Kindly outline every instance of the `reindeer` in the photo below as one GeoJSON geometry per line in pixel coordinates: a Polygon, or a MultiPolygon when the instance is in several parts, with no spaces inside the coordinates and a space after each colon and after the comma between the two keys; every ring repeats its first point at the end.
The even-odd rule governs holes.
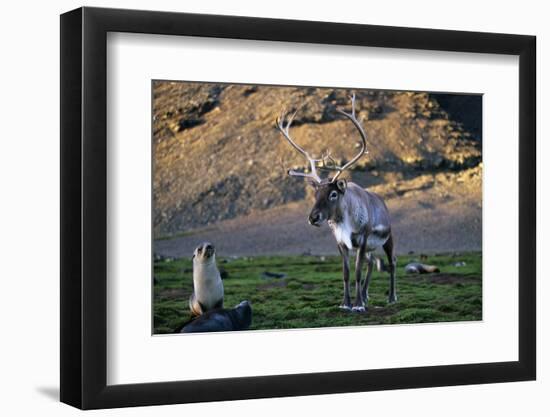
{"type": "Polygon", "coordinates": [[[342,173],[354,165],[367,151],[366,134],[355,114],[355,93],[351,99],[351,114],[337,108],[337,111],[351,121],[361,136],[361,149],[350,161],[339,167],[329,153],[315,159],[291,138],[289,130],[297,111],[287,118],[284,110],[276,121],[276,127],[292,147],[306,158],[309,164],[309,173],[292,170],[287,171],[289,176],[306,178],[315,189],[315,203],[308,217],[310,225],[318,227],[327,221],[337,242],[343,263],[344,298],[340,308],[347,311],[365,312],[369,296],[368,290],[374,264],[373,251],[382,246],[388,260],[388,269],[390,273],[389,304],[397,301],[396,288],[396,261],[389,212],[382,198],[352,182],[339,178],[342,173]],[[349,262],[349,252],[353,249],[357,250],[355,269],[355,303],[351,305],[349,278],[350,273],[349,262]],[[322,179],[317,172],[317,168],[337,172],[331,177],[322,179]],[[361,284],[363,261],[367,259],[367,272],[365,280],[361,284]]]}

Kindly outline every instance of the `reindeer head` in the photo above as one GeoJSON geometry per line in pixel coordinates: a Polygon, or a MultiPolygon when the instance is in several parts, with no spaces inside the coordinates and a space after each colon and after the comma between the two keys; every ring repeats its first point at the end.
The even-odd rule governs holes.
{"type": "Polygon", "coordinates": [[[339,109],[336,110],[351,121],[359,132],[361,139],[361,150],[348,162],[342,166],[337,166],[334,160],[329,153],[323,155],[319,158],[314,158],[291,138],[289,130],[296,114],[296,111],[285,121],[286,117],[284,111],[276,121],[276,127],[291,146],[304,156],[308,161],[310,169],[310,173],[292,170],[287,171],[290,176],[306,178],[311,185],[315,188],[315,202],[309,216],[309,223],[314,226],[320,226],[325,220],[339,220],[341,203],[346,191],[347,184],[344,179],[337,179],[341,174],[357,162],[363,155],[367,153],[366,146],[366,134],[360,122],[356,117],[355,108],[355,95],[353,95],[351,100],[352,108],[351,114],[339,109]],[[334,176],[323,179],[319,176],[317,169],[332,171],[336,171],[334,176]]]}
{"type": "Polygon", "coordinates": [[[308,220],[311,225],[319,227],[324,221],[331,219],[337,219],[341,217],[340,203],[344,196],[347,184],[345,179],[340,179],[334,182],[328,182],[315,185],[315,203],[309,215],[308,220]]]}

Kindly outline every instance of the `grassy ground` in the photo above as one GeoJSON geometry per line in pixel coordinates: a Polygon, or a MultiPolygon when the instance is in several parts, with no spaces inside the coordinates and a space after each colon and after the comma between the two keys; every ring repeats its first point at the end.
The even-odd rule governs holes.
{"type": "MultiPolygon", "coordinates": [[[[251,302],[253,311],[252,329],[280,329],[382,324],[482,320],[482,298],[481,253],[466,253],[462,254],[429,256],[423,263],[438,265],[440,273],[421,275],[406,275],[403,268],[414,256],[401,256],[398,261],[397,284],[398,303],[387,305],[388,272],[374,272],[369,291],[370,295],[368,312],[364,314],[345,312],[339,309],[343,294],[341,275],[341,262],[339,256],[278,256],[230,259],[218,258],[218,266],[227,272],[228,276],[224,281],[226,307],[231,307],[246,299],[251,302]],[[286,274],[285,278],[267,278],[262,274],[267,272],[286,274]],[[460,261],[466,262],[466,266],[453,266],[460,261]]],[[[189,320],[188,298],[192,290],[192,263],[190,259],[165,259],[154,262],[155,281],[154,288],[154,334],[175,332],[181,325],[189,320]]],[[[352,300],[354,292],[354,283],[352,283],[352,300]]]]}

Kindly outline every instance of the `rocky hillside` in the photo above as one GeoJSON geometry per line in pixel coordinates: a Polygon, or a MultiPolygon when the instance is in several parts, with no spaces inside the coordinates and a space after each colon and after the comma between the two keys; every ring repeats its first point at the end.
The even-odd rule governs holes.
{"type": "MultiPolygon", "coordinates": [[[[153,88],[154,202],[154,237],[174,235],[258,211],[270,210],[306,198],[308,190],[304,182],[285,175],[288,168],[305,168],[305,160],[282,139],[273,122],[283,109],[298,111],[291,133],[295,140],[314,154],[320,154],[329,149],[338,162],[344,162],[357,151],[358,135],[351,123],[335,112],[336,107],[349,109],[351,90],[186,83],[174,82],[155,82],[153,88]]],[[[371,187],[390,197],[399,195],[419,187],[419,191],[436,186],[433,178],[443,178],[436,184],[452,193],[462,186],[459,179],[473,172],[481,179],[481,97],[457,96],[420,93],[357,90],[357,112],[368,135],[368,153],[350,174],[357,183],[371,187]]],[[[481,201],[481,180],[468,185],[467,194],[481,201]]]]}

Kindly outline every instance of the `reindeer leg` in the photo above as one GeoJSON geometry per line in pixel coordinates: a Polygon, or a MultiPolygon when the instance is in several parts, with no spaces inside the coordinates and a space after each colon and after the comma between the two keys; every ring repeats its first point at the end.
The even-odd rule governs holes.
{"type": "Polygon", "coordinates": [[[340,253],[342,257],[343,265],[343,272],[344,294],[344,298],[342,304],[340,308],[344,310],[351,310],[352,306],[351,305],[350,295],[349,280],[349,252],[348,248],[344,245],[339,244],[338,246],[340,253]]]}
{"type": "Polygon", "coordinates": [[[367,262],[367,271],[366,278],[363,284],[362,289],[362,296],[366,307],[368,303],[369,295],[368,290],[372,273],[373,271],[374,265],[374,261],[373,257],[372,252],[367,252],[365,256],[366,256],[367,262]]]}
{"type": "Polygon", "coordinates": [[[366,239],[363,239],[364,242],[362,243],[357,251],[356,261],[355,268],[355,292],[356,296],[355,303],[352,310],[358,312],[364,312],[365,310],[364,300],[362,296],[361,282],[363,263],[365,258],[366,250],[366,239]]]}
{"type": "Polygon", "coordinates": [[[396,288],[396,258],[394,254],[393,239],[392,235],[390,234],[389,238],[383,246],[385,252],[388,260],[388,267],[390,274],[390,285],[388,303],[394,303],[397,301],[396,288]]]}

